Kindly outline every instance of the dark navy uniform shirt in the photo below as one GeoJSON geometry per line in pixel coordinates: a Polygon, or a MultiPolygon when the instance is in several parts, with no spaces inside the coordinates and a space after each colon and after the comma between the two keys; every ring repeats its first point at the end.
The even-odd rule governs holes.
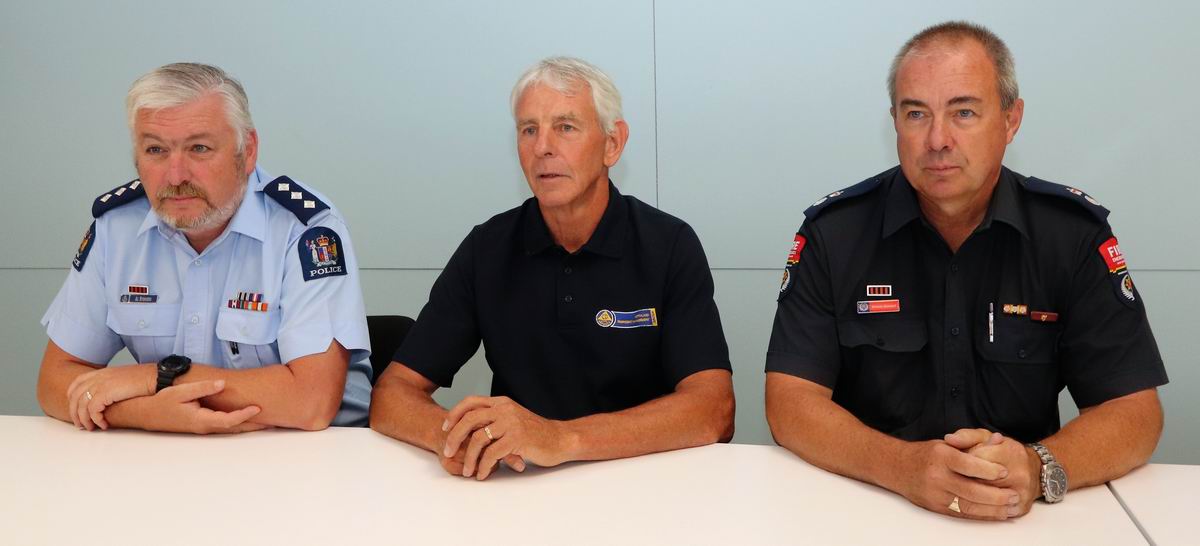
{"type": "Polygon", "coordinates": [[[1060,429],[1057,396],[1065,385],[1080,408],[1167,383],[1166,373],[1143,306],[1106,219],[1109,212],[1080,190],[1031,178],[1003,169],[984,220],[955,254],[922,216],[914,190],[898,167],[824,198],[809,208],[789,256],[768,351],[766,371],[791,374],[833,389],[833,400],[873,428],[909,441],[936,438],[963,427],[984,427],[1026,442],[1043,439],[1060,429]]]}
{"type": "Polygon", "coordinates": [[[672,392],[678,381],[706,369],[730,369],[728,351],[713,296],[713,283],[708,263],[696,234],[687,224],[632,197],[620,195],[610,182],[610,199],[595,232],[582,248],[572,255],[554,242],[534,198],[475,227],[458,248],[431,290],[430,298],[394,358],[440,386],[449,387],[455,374],[483,343],[487,361],[493,372],[492,395],[504,395],[545,418],[566,419],[626,409],[672,392]]]}

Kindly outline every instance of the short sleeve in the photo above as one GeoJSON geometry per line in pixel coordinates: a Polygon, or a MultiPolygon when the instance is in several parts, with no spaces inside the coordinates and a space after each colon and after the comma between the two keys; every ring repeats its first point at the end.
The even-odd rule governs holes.
{"type": "Polygon", "coordinates": [[[474,289],[475,265],[473,246],[476,231],[472,231],[458,247],[432,287],[429,298],[393,359],[420,374],[432,382],[444,388],[450,387],[456,373],[478,349],[481,340],[476,315],[476,302],[474,289]]]}
{"type": "Polygon", "coordinates": [[[297,239],[290,242],[284,256],[285,264],[280,301],[281,319],[278,335],[279,353],[283,364],[307,355],[325,352],[334,338],[351,353],[350,364],[364,362],[371,351],[356,255],[347,226],[336,215],[328,214],[306,226],[297,239]]]}
{"type": "Polygon", "coordinates": [[[1059,345],[1064,380],[1077,405],[1082,408],[1090,407],[1108,400],[1165,384],[1168,380],[1161,356],[1147,318],[1143,301],[1135,286],[1110,228],[1105,226],[1085,249],[1074,278],[1068,307],[1069,311],[1059,345]]]}
{"type": "Polygon", "coordinates": [[[806,222],[795,237],[781,281],[776,313],[768,347],[765,371],[785,373],[817,383],[832,389],[835,385],[840,369],[840,348],[838,344],[837,325],[833,302],[831,275],[819,231],[806,222]]]}
{"type": "Polygon", "coordinates": [[[723,331],[718,310],[714,298],[714,282],[702,245],[693,229],[685,224],[679,230],[672,251],[660,320],[662,331],[662,362],[665,378],[672,385],[697,372],[712,369],[731,370],[727,343],[723,331]]]}
{"type": "Polygon", "coordinates": [[[107,326],[107,304],[105,298],[105,281],[104,277],[107,242],[106,223],[99,219],[89,227],[77,252],[73,267],[69,268],[66,280],[41,320],[50,339],[64,351],[86,362],[105,366],[124,346],[121,337],[107,326]]]}

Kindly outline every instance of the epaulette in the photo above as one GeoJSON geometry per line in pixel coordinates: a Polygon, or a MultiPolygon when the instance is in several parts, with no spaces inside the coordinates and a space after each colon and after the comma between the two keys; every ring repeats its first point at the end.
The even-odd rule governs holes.
{"type": "Polygon", "coordinates": [[[823,197],[808,207],[804,212],[805,217],[809,219],[813,219],[825,208],[834,203],[853,197],[862,195],[867,193],[879,186],[883,179],[895,169],[890,170],[865,180],[847,188],[833,192],[823,197]]]}
{"type": "Polygon", "coordinates": [[[1089,195],[1078,189],[1050,182],[1033,177],[1027,177],[1021,183],[1026,190],[1036,193],[1066,198],[1079,204],[1089,211],[1095,217],[1102,222],[1106,221],[1110,211],[1089,195]]]}
{"type": "Polygon", "coordinates": [[[286,176],[280,176],[269,183],[263,188],[263,192],[297,217],[306,226],[311,218],[320,212],[330,208],[326,203],[286,176]]]}
{"type": "Polygon", "coordinates": [[[117,187],[103,194],[95,199],[92,206],[92,214],[94,218],[99,218],[104,214],[114,209],[137,200],[146,196],[145,189],[141,183],[140,179],[135,179],[130,182],[117,187]]]}

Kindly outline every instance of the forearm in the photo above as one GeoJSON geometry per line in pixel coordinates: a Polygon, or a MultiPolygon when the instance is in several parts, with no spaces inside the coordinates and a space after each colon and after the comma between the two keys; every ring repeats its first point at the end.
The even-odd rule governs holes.
{"type": "Polygon", "coordinates": [[[766,416],[775,441],[809,463],[822,469],[901,493],[900,472],[897,463],[907,459],[905,452],[912,445],[871,428],[826,396],[801,389],[781,387],[768,381],[766,396],[766,416]]]}
{"type": "Polygon", "coordinates": [[[152,396],[141,396],[118,402],[108,407],[104,413],[105,418],[111,428],[137,429],[154,431],[177,430],[183,427],[184,423],[176,423],[172,426],[164,421],[164,416],[154,407],[158,401],[152,396]]]}
{"type": "Polygon", "coordinates": [[[231,412],[251,405],[260,407],[262,412],[250,420],[253,422],[273,426],[309,430],[322,429],[328,426],[340,405],[345,383],[344,373],[336,384],[314,386],[298,377],[288,365],[269,365],[256,368],[232,370],[194,363],[188,372],[176,379],[175,384],[179,384],[222,379],[226,381],[225,389],[217,394],[205,397],[203,401],[204,406],[218,411],[231,412]]]}
{"type": "Polygon", "coordinates": [[[1101,484],[1120,477],[1148,461],[1157,445],[1163,427],[1163,415],[1156,391],[1150,389],[1105,402],[1081,412],[1079,416],[1065,425],[1059,432],[1042,441],[1066,470],[1071,489],[1101,484]]]}
{"type": "Polygon", "coordinates": [[[377,432],[436,453],[441,453],[444,446],[446,433],[442,429],[448,411],[438,405],[429,393],[398,378],[383,374],[377,382],[372,392],[372,399],[370,407],[370,427],[377,432]]]}
{"type": "Polygon", "coordinates": [[[68,422],[73,422],[69,411],[68,388],[78,376],[92,371],[98,368],[76,362],[66,361],[59,361],[52,363],[43,363],[39,376],[37,391],[37,398],[44,413],[51,417],[68,422]]]}
{"type": "Polygon", "coordinates": [[[727,389],[721,384],[698,389],[673,393],[623,411],[593,415],[561,423],[565,445],[563,452],[567,460],[604,460],[636,456],[651,453],[705,445],[720,441],[727,441],[732,438],[735,407],[731,384],[727,389]]]}

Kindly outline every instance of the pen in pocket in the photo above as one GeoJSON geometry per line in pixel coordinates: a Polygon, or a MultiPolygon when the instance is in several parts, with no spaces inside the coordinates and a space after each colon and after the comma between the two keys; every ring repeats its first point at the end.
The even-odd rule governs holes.
{"type": "Polygon", "coordinates": [[[994,303],[989,303],[988,322],[988,339],[989,343],[994,343],[994,303]]]}

